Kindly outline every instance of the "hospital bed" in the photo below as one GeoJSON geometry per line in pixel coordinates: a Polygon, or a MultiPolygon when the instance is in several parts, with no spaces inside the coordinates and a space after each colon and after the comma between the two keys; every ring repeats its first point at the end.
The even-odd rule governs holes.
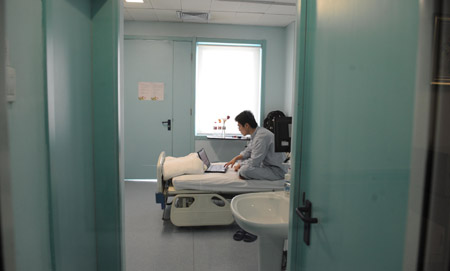
{"type": "Polygon", "coordinates": [[[157,183],[156,202],[160,204],[163,211],[163,219],[167,220],[166,209],[170,209],[170,219],[173,224],[177,226],[196,226],[227,225],[234,222],[231,212],[229,199],[238,194],[254,192],[259,192],[278,191],[283,189],[284,184],[283,180],[274,181],[264,180],[243,180],[239,178],[238,173],[231,169],[224,173],[215,173],[193,174],[177,176],[169,180],[165,180],[163,173],[164,164],[166,156],[164,151],[159,154],[157,165],[157,183]],[[171,208],[165,208],[170,204],[171,208]]]}

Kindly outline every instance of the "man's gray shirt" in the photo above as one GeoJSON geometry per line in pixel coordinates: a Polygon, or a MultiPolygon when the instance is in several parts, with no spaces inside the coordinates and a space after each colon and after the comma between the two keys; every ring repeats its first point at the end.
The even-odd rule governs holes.
{"type": "Polygon", "coordinates": [[[276,153],[274,150],[274,134],[270,131],[262,127],[257,127],[255,131],[251,136],[251,140],[249,142],[246,148],[240,153],[243,157],[242,165],[246,165],[254,167],[263,167],[270,168],[277,172],[278,175],[286,173],[285,166],[282,164],[286,157],[284,153],[276,153]]]}

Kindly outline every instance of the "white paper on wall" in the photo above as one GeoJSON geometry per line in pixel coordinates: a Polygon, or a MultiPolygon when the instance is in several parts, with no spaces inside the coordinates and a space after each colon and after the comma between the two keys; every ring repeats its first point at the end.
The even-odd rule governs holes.
{"type": "Polygon", "coordinates": [[[164,83],[160,82],[139,82],[138,91],[138,99],[141,100],[162,101],[164,100],[164,83]]]}

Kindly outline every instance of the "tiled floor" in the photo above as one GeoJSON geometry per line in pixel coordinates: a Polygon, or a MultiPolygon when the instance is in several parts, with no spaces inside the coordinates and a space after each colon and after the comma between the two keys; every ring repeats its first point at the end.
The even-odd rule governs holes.
{"type": "Polygon", "coordinates": [[[155,203],[156,182],[146,182],[126,181],[124,194],[125,200],[125,241],[126,271],[145,271],[149,270],[166,271],[177,271],[181,270],[194,271],[257,271],[257,242],[249,243],[233,241],[232,235],[238,229],[237,225],[209,227],[192,227],[180,228],[173,226],[169,221],[162,221],[162,211],[160,205],[155,203]]]}

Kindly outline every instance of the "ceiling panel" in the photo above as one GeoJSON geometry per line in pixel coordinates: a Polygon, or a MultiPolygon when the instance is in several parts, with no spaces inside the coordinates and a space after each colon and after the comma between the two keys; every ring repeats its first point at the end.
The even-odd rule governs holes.
{"type": "Polygon", "coordinates": [[[271,5],[263,4],[245,3],[240,3],[239,10],[239,12],[258,13],[264,13],[270,6],[271,5]]]}
{"type": "Polygon", "coordinates": [[[138,21],[158,21],[158,19],[154,13],[153,9],[138,9],[132,8],[134,9],[129,8],[128,11],[133,18],[138,21]]]}
{"type": "Polygon", "coordinates": [[[186,1],[182,1],[181,6],[183,11],[198,11],[205,12],[203,11],[209,12],[211,7],[211,0],[190,0],[186,1]]]}
{"type": "Polygon", "coordinates": [[[123,13],[124,17],[124,20],[128,21],[130,20],[134,20],[134,19],[128,10],[129,9],[124,9],[123,13]]]}
{"type": "Polygon", "coordinates": [[[127,8],[152,8],[152,6],[150,2],[150,0],[144,0],[144,3],[129,3],[125,1],[124,3],[124,7],[127,8]]]}
{"type": "Polygon", "coordinates": [[[230,2],[214,0],[211,3],[211,11],[225,12],[230,11],[235,11],[233,12],[239,11],[240,2],[230,2]]]}
{"type": "Polygon", "coordinates": [[[124,19],[128,21],[132,20],[137,21],[183,22],[197,22],[206,23],[229,24],[255,25],[268,26],[279,26],[283,27],[295,20],[296,14],[296,0],[271,0],[269,4],[253,3],[247,3],[252,0],[145,0],[144,4],[129,3],[125,3],[124,19]],[[176,11],[195,12],[206,12],[210,14],[208,21],[200,21],[182,20],[177,17],[176,11]]]}
{"type": "Polygon", "coordinates": [[[155,14],[158,19],[158,21],[160,21],[165,22],[163,21],[170,22],[181,22],[183,21],[179,18],[178,17],[175,10],[155,10],[155,14]]]}
{"type": "Polygon", "coordinates": [[[149,0],[154,8],[157,9],[163,9],[167,10],[168,9],[181,10],[181,0],[149,0]]]}

